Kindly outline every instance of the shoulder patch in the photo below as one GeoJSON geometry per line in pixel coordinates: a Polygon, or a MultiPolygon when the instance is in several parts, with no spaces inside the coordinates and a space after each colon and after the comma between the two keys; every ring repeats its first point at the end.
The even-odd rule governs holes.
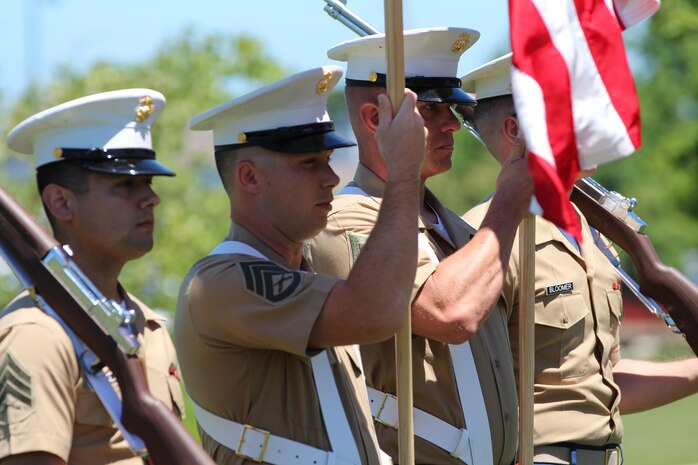
{"type": "Polygon", "coordinates": [[[32,406],[32,400],[31,377],[29,373],[15,361],[11,354],[8,352],[0,364],[0,411],[4,417],[8,414],[7,410],[11,407],[18,410],[29,410],[32,406]]]}
{"type": "Polygon", "coordinates": [[[248,290],[262,297],[270,302],[275,303],[285,299],[294,293],[300,284],[301,280],[301,276],[300,272],[290,270],[270,261],[262,260],[244,261],[239,264],[242,270],[245,280],[245,285],[248,290]]]}
{"type": "Polygon", "coordinates": [[[348,233],[349,245],[350,245],[352,260],[352,265],[357,259],[363,247],[368,240],[368,236],[357,234],[352,233],[348,233]]]}

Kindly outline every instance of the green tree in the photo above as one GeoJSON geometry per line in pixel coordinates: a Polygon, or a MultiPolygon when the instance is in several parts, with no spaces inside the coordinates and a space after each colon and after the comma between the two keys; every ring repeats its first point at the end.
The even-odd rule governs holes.
{"type": "MultiPolygon", "coordinates": [[[[179,284],[190,265],[224,237],[229,227],[227,198],[220,186],[214,166],[210,134],[189,131],[187,123],[192,116],[233,98],[227,87],[230,83],[249,82],[257,87],[283,77],[287,73],[265,52],[261,43],[252,37],[212,35],[201,37],[190,30],[165,43],[157,54],[146,61],[134,64],[96,63],[86,72],[79,72],[68,66],[63,67],[50,85],[32,87],[15,103],[3,125],[5,133],[23,119],[38,111],[69,100],[98,92],[135,87],[151,88],[162,92],[168,100],[166,108],[153,126],[153,142],[160,160],[178,174],[176,178],[156,178],[153,186],[163,201],[156,211],[156,244],[153,251],[141,259],[127,265],[122,276],[124,286],[155,307],[172,311],[175,306],[179,284]]],[[[12,154],[2,145],[0,183],[47,226],[35,188],[33,160],[23,155],[12,154]]],[[[17,281],[6,279],[0,285],[0,301],[7,302],[16,291],[17,281]]]]}
{"type": "Polygon", "coordinates": [[[601,167],[598,179],[615,190],[639,199],[637,213],[648,222],[648,232],[659,254],[666,263],[681,268],[686,266],[683,260],[686,251],[698,249],[698,136],[698,43],[698,4],[690,0],[675,0],[670,2],[663,2],[660,10],[650,21],[645,32],[636,44],[631,45],[645,60],[642,73],[637,76],[636,81],[641,107],[643,146],[639,151],[626,159],[601,167]]]}

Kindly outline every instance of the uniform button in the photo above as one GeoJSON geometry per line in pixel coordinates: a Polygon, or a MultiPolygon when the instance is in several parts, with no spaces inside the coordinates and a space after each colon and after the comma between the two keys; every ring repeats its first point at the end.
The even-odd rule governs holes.
{"type": "Polygon", "coordinates": [[[567,315],[565,313],[563,316],[563,323],[567,324],[569,321],[569,319],[567,315]]]}
{"type": "Polygon", "coordinates": [[[499,369],[501,366],[501,364],[499,360],[497,359],[495,359],[495,366],[499,369]]]}
{"type": "Polygon", "coordinates": [[[510,418],[508,413],[505,413],[504,418],[505,423],[508,423],[509,422],[509,418],[510,418]]]}

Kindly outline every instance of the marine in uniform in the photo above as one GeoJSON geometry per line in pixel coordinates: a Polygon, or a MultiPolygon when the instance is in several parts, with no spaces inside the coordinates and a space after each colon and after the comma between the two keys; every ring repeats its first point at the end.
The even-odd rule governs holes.
{"type": "MultiPolygon", "coordinates": [[[[523,160],[514,161],[503,177],[496,202],[500,209],[488,216],[486,228],[476,234],[459,216],[445,208],[425,185],[427,179],[451,168],[454,134],[462,125],[452,110],[451,105],[472,105],[475,101],[460,89],[460,81],[456,76],[459,58],[479,37],[478,31],[462,28],[433,28],[404,31],[404,44],[406,86],[418,95],[418,108],[427,128],[425,161],[420,176],[420,204],[418,238],[418,264],[411,297],[413,341],[414,422],[416,463],[445,464],[510,465],[514,459],[517,440],[517,400],[503,302],[499,300],[504,272],[516,227],[527,208],[526,192],[532,192],[532,185],[523,160]]],[[[315,270],[341,277],[346,277],[362,258],[366,238],[375,226],[376,220],[388,207],[385,203],[385,167],[375,138],[376,95],[384,90],[386,66],[383,56],[386,37],[382,35],[369,36],[339,44],[327,52],[330,58],[347,62],[346,97],[349,114],[359,148],[359,164],[353,181],[339,192],[328,218],[327,228],[310,242],[308,255],[315,270]]],[[[395,356],[393,339],[377,344],[361,346],[361,352],[371,404],[381,448],[398,461],[395,356]]],[[[393,253],[404,253],[404,249],[393,245],[393,253]]],[[[395,271],[385,267],[385,276],[395,271]]]]}
{"type": "MultiPolygon", "coordinates": [[[[620,358],[619,327],[623,317],[620,275],[595,243],[604,239],[592,230],[583,215],[577,210],[582,226],[582,243],[538,215],[535,220],[535,330],[534,463],[541,464],[609,465],[622,463],[620,446],[624,434],[620,413],[633,413],[667,403],[695,392],[698,388],[697,359],[665,363],[636,361],[620,358]],[[661,395],[662,385],[667,389],[661,395]]],[[[519,129],[512,95],[511,76],[511,54],[507,54],[475,69],[463,76],[463,89],[477,96],[478,103],[472,116],[474,129],[496,159],[502,162],[519,129]]],[[[520,260],[517,235],[507,271],[503,292],[509,321],[509,333],[517,371],[519,311],[518,293],[520,260]]],[[[485,202],[463,215],[470,225],[478,228],[490,203],[485,202]]]]}
{"type": "Polygon", "coordinates": [[[416,211],[418,192],[417,176],[423,157],[424,136],[423,121],[415,109],[415,95],[407,93],[399,112],[393,120],[387,97],[382,97],[380,138],[391,170],[386,194],[395,214],[385,216],[369,240],[372,250],[347,280],[314,273],[303,257],[304,242],[325,227],[334,189],[339,180],[328,163],[334,149],[356,145],[335,132],[326,109],[326,99],[343,74],[338,66],[325,66],[298,73],[192,118],[189,125],[195,130],[213,130],[217,169],[230,200],[232,224],[228,238],[191,267],[181,286],[175,321],[175,337],[185,385],[192,400],[203,444],[218,464],[268,463],[277,465],[322,463],[379,464],[381,459],[367,399],[359,355],[354,344],[388,339],[404,324],[416,259],[416,211]],[[415,252],[396,256],[387,246],[403,244],[415,252]],[[385,264],[400,271],[385,277],[381,266],[385,264]]]}
{"type": "MultiPolygon", "coordinates": [[[[160,201],[150,185],[153,176],[174,176],[172,172],[156,160],[150,137],[151,125],[166,103],[161,93],[148,89],[129,89],[93,95],[64,103],[28,118],[9,133],[6,144],[16,152],[36,155],[38,185],[56,239],[72,249],[74,262],[106,297],[135,312],[135,328],[140,346],[138,355],[143,363],[150,392],[180,417],[183,413],[183,402],[174,348],[163,318],[121,287],[117,279],[124,264],[145,254],[153,247],[153,209],[160,201]]],[[[51,316],[25,290],[0,313],[0,372],[3,396],[0,400],[0,457],[3,463],[61,464],[144,463],[133,452],[84,375],[83,367],[76,354],[77,347],[60,321],[51,316]]],[[[103,371],[118,395],[118,384],[106,366],[103,371]]]]}

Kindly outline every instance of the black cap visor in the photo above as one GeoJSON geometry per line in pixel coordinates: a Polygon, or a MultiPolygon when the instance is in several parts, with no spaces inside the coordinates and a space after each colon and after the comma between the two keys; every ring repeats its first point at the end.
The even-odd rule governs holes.
{"type": "Polygon", "coordinates": [[[60,160],[67,161],[91,171],[115,175],[146,176],[175,176],[175,174],[155,159],[155,151],[148,149],[121,149],[106,149],[94,147],[89,149],[64,148],[60,149],[59,156],[60,160]]]}
{"type": "Polygon", "coordinates": [[[70,160],[75,164],[77,164],[88,170],[105,174],[114,175],[139,176],[175,176],[176,174],[154,159],[137,159],[120,158],[102,161],[82,160],[70,160]]]}
{"type": "MultiPolygon", "coordinates": [[[[461,79],[450,77],[433,77],[416,76],[405,78],[405,86],[417,94],[417,98],[418,102],[457,104],[462,105],[472,106],[476,105],[476,100],[460,88],[461,84],[461,79]]],[[[386,87],[386,74],[376,74],[375,80],[371,81],[358,80],[346,78],[346,86],[373,87],[386,87]]]]}
{"type": "Polygon", "coordinates": [[[426,89],[412,89],[417,95],[417,100],[420,102],[456,104],[467,106],[476,106],[476,100],[460,88],[428,88],[426,89]]]}
{"type": "Polygon", "coordinates": [[[238,144],[220,145],[215,147],[216,152],[242,148],[255,145],[274,151],[285,153],[306,153],[323,151],[354,146],[357,144],[343,137],[334,131],[334,125],[331,121],[304,125],[279,128],[245,133],[246,142],[238,144]]]}

